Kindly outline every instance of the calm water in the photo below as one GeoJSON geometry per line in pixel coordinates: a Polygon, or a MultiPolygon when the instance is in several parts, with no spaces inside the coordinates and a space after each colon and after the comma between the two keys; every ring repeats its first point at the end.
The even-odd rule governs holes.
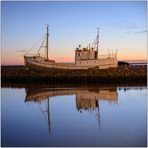
{"type": "Polygon", "coordinates": [[[54,89],[48,88],[43,88],[37,89],[35,86],[34,89],[26,89],[2,88],[2,146],[146,146],[147,142],[147,129],[146,116],[147,92],[146,87],[105,87],[85,88],[58,88],[54,89]]]}

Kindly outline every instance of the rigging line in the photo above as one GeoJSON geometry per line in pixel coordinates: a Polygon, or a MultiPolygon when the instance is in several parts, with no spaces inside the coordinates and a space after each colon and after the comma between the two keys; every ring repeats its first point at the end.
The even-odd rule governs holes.
{"type": "Polygon", "coordinates": [[[44,121],[48,122],[48,121],[42,109],[41,108],[41,107],[38,103],[38,106],[44,118],[43,117],[44,121]]]}
{"type": "Polygon", "coordinates": [[[33,45],[31,49],[30,49],[24,54],[26,55],[39,43],[45,36],[45,35],[41,38],[39,39],[41,40],[39,40],[33,45]]]}
{"type": "Polygon", "coordinates": [[[92,45],[91,44],[91,48],[95,47],[94,48],[96,47],[97,37],[96,37],[92,45]]]}
{"type": "Polygon", "coordinates": [[[98,123],[99,123],[99,114],[96,108],[95,111],[95,117],[98,123]]]}
{"type": "MultiPolygon", "coordinates": [[[[41,116],[42,115],[37,112],[33,109],[33,107],[29,105],[28,107],[35,113],[36,116],[41,117],[42,120],[45,121],[45,123],[48,121],[45,121],[45,119],[41,116]]],[[[46,120],[48,120],[46,119],[46,120]]]]}
{"type": "Polygon", "coordinates": [[[45,41],[46,37],[45,37],[37,53],[36,56],[38,55],[45,41]]]}

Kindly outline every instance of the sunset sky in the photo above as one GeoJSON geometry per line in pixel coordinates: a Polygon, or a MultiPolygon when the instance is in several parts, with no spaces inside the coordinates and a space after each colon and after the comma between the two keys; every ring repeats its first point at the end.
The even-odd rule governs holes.
{"type": "MultiPolygon", "coordinates": [[[[94,2],[52,2],[48,1],[40,2],[26,2],[14,2],[2,2],[1,10],[2,8],[2,65],[24,64],[23,55],[26,52],[19,52],[24,50],[28,50],[39,40],[43,37],[46,32],[46,24],[49,24],[49,31],[50,35],[49,40],[49,57],[59,62],[74,62],[74,51],[76,47],[80,44],[86,47],[89,43],[93,43],[96,36],[97,31],[96,27],[100,27],[100,41],[99,50],[100,54],[107,54],[109,49],[118,49],[118,60],[144,60],[147,58],[146,54],[146,36],[147,32],[146,23],[146,1],[137,2],[139,1],[131,2],[127,1],[117,2],[100,2],[102,1],[94,2]]],[[[37,50],[39,47],[39,43],[36,48],[37,50]]]]}

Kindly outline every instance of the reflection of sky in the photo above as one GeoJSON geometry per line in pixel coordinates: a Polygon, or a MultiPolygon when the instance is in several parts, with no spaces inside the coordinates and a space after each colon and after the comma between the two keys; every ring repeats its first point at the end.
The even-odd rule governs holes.
{"type": "Polygon", "coordinates": [[[50,57],[60,61],[73,61],[74,57],[74,49],[80,44],[87,47],[90,42],[92,43],[95,37],[96,33],[96,27],[100,27],[100,45],[101,53],[107,53],[107,49],[119,49],[118,54],[119,59],[146,59],[146,2],[142,2],[2,2],[2,64],[14,64],[23,63],[23,53],[16,52],[19,50],[29,50],[33,45],[37,41],[42,37],[45,32],[45,24],[49,24],[50,31],[49,48],[50,57]]]}
{"type": "MultiPolygon", "coordinates": [[[[122,90],[118,90],[118,104],[114,104],[106,101],[107,100],[100,100],[99,105],[101,125],[101,130],[93,112],[92,113],[85,111],[81,113],[76,109],[75,95],[63,96],[56,96],[50,98],[50,112],[51,130],[49,134],[48,127],[48,123],[43,120],[43,115],[39,103],[33,102],[24,102],[25,98],[25,93],[24,89],[8,89],[4,88],[6,89],[2,89],[2,144],[4,143],[13,146],[79,146],[146,146],[146,93],[147,95],[146,89],[141,90],[136,88],[136,90],[132,89],[126,91],[122,90]]],[[[43,101],[44,105],[42,105],[43,112],[45,114],[47,106],[46,101],[43,101]]]]}

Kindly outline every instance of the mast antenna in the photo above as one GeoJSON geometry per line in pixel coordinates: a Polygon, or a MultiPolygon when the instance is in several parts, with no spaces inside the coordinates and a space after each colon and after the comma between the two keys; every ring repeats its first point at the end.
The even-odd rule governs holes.
{"type": "Polygon", "coordinates": [[[97,28],[98,32],[97,33],[97,52],[98,54],[98,50],[99,38],[99,28],[97,28]]]}

